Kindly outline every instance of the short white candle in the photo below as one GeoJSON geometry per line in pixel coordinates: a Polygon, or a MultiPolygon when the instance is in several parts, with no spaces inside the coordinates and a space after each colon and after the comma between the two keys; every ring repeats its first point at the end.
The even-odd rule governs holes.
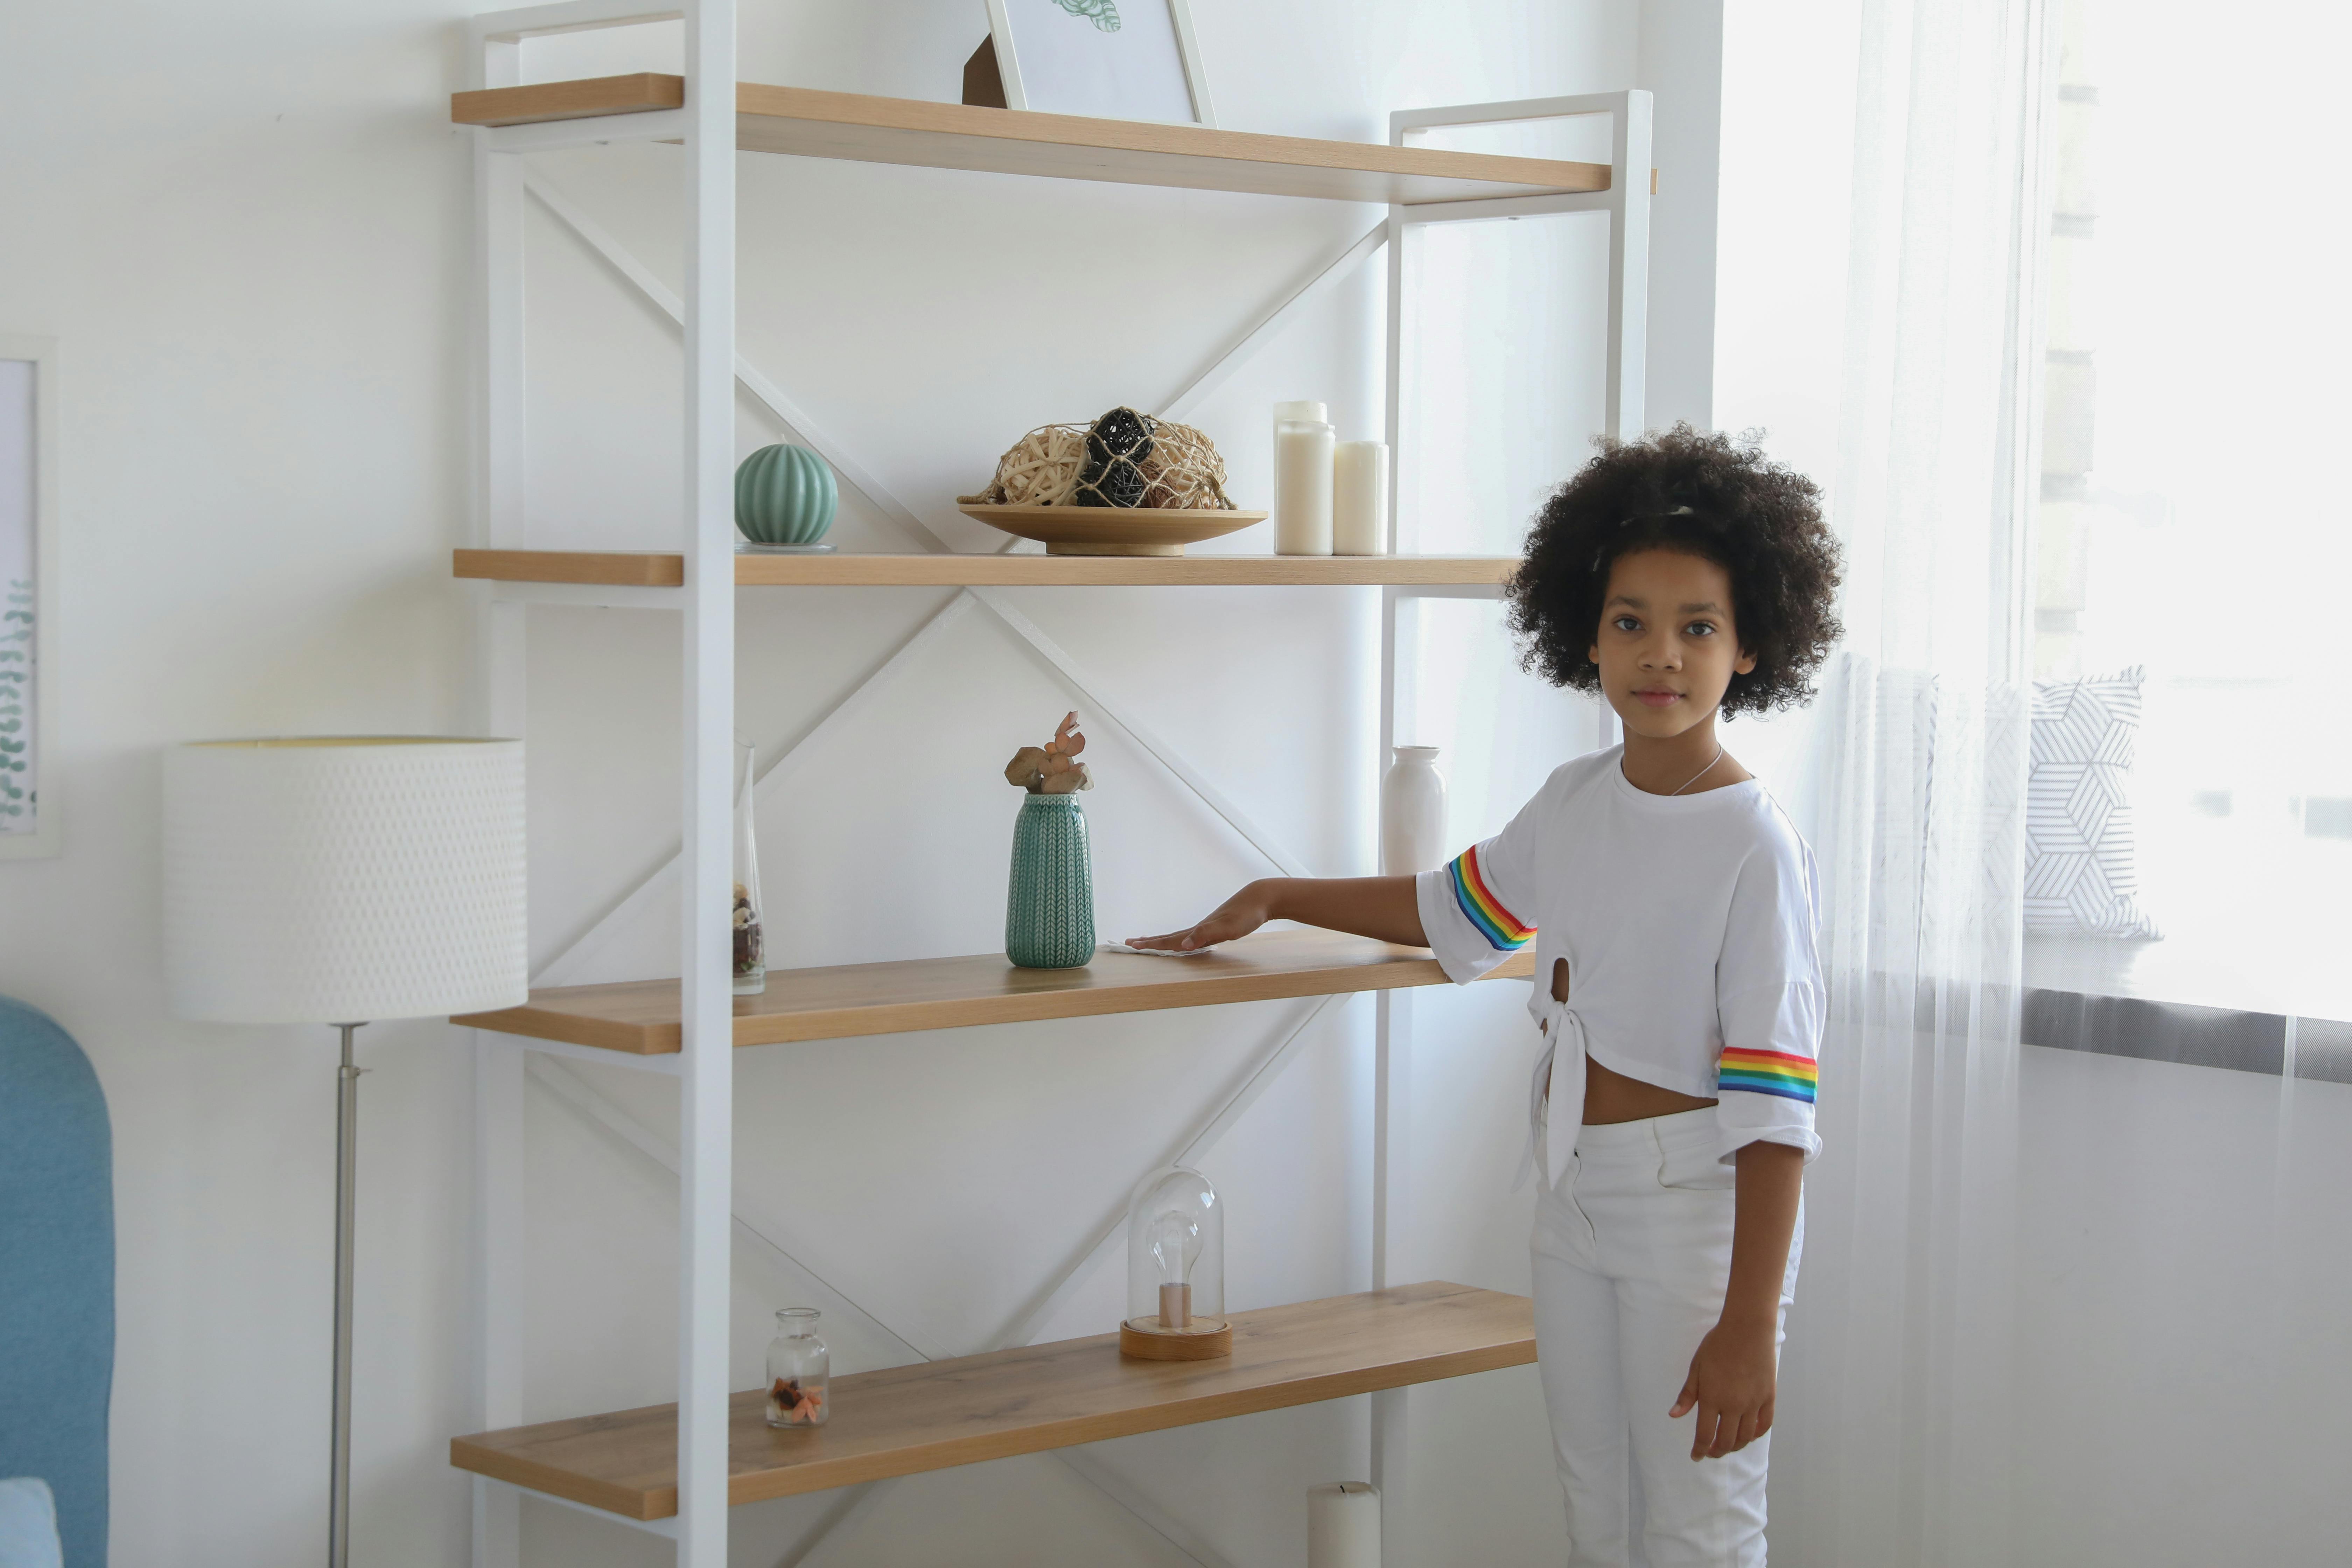
{"type": "Polygon", "coordinates": [[[1384,442],[1368,440],[1339,443],[1335,447],[1333,500],[1333,553],[1342,555],[1380,555],[1387,553],[1388,510],[1388,447],[1384,442]]]}
{"type": "Polygon", "coordinates": [[[1276,552],[1286,555],[1331,555],[1333,531],[1334,430],[1327,422],[1286,419],[1277,428],[1276,459],[1276,552]]]}
{"type": "Polygon", "coordinates": [[[1321,1484],[1308,1489],[1308,1568],[1381,1568],[1381,1494],[1365,1481],[1321,1484]]]}

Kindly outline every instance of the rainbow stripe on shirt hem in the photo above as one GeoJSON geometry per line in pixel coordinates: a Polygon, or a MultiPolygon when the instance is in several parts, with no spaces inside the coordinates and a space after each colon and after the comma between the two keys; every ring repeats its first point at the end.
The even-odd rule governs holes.
{"type": "Polygon", "coordinates": [[[1717,1091],[1737,1091],[1777,1096],[1812,1104],[1816,1097],[1818,1065],[1811,1058],[1787,1053],[1749,1048],[1726,1047],[1720,1055],[1717,1091]]]}
{"type": "Polygon", "coordinates": [[[1537,929],[1521,921],[1504,906],[1488,887],[1478,864],[1477,848],[1474,846],[1452,862],[1448,869],[1455,900],[1466,918],[1497,951],[1514,951],[1527,944],[1537,929]]]}

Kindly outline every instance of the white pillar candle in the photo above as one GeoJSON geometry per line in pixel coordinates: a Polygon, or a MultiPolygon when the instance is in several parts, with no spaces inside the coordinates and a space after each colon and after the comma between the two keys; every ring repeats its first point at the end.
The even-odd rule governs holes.
{"type": "Polygon", "coordinates": [[[1363,1481],[1317,1485],[1308,1489],[1308,1568],[1380,1568],[1381,1561],[1381,1497],[1377,1489],[1363,1481]]]}
{"type": "Polygon", "coordinates": [[[1301,400],[1278,402],[1273,405],[1272,430],[1277,443],[1282,424],[1286,421],[1329,422],[1328,405],[1319,401],[1301,400]]]}
{"type": "Polygon", "coordinates": [[[1339,443],[1335,448],[1333,498],[1333,553],[1340,555],[1380,555],[1387,553],[1388,515],[1388,448],[1384,442],[1366,440],[1339,443]]]}
{"type": "Polygon", "coordinates": [[[1333,544],[1334,428],[1327,422],[1300,418],[1279,421],[1276,441],[1276,552],[1286,555],[1330,555],[1333,544]]]}

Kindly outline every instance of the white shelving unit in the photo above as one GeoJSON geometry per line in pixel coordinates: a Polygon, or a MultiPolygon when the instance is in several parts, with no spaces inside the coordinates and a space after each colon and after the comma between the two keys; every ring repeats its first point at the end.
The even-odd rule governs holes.
{"type": "MultiPolygon", "coordinates": [[[[519,1500],[524,1490],[675,1539],[680,1568],[724,1568],[730,1503],[1355,1393],[1372,1393],[1373,1476],[1402,1508],[1406,1385],[1533,1359],[1524,1300],[1454,1286],[1390,1281],[1391,1085],[1405,1069],[1412,1033],[1393,990],[1439,980],[1425,956],[1373,944],[1270,938],[1175,981],[1100,966],[1029,984],[985,957],[771,973],[771,994],[740,1009],[730,993],[729,931],[734,595],[739,584],[1005,585],[1281,582],[1379,585],[1384,607],[1380,761],[1388,755],[1425,597],[1492,596],[1512,562],[1401,555],[1353,563],[1223,557],[1118,563],[1030,556],[849,556],[800,563],[735,556],[731,496],[736,383],[786,413],[789,405],[735,356],[735,160],[740,151],[1258,192],[1286,198],[1386,201],[1386,217],[1317,281],[1239,340],[1188,395],[1201,396],[1270,338],[1281,317],[1381,246],[1387,247],[1387,433],[1394,461],[1412,438],[1401,393],[1415,374],[1404,313],[1426,225],[1574,212],[1609,215],[1606,431],[1642,428],[1651,158],[1650,96],[1639,91],[1396,112],[1386,148],[737,84],[735,0],[692,0],[682,9],[572,0],[476,18],[473,89],[453,100],[453,119],[474,126],[481,410],[476,549],[458,552],[457,574],[481,579],[488,727],[498,735],[525,734],[525,608],[535,602],[635,606],[677,614],[686,653],[680,983],[536,992],[530,1007],[462,1021],[476,1025],[479,1433],[453,1442],[453,1460],[475,1471],[477,1568],[513,1568],[519,1558],[519,1500]],[[844,1408],[898,1409],[903,1428],[837,1419],[819,1446],[743,1454],[765,1437],[739,1415],[732,1478],[728,1376],[733,1054],[739,1044],[845,1038],[882,1030],[1369,990],[1378,991],[1372,1294],[1249,1313],[1272,1346],[1285,1334],[1327,1351],[1311,1378],[1260,1370],[1240,1341],[1233,1363],[1116,1363],[1083,1340],[963,1359],[945,1380],[1060,1378],[1054,1421],[967,1423],[941,1436],[946,1397],[905,1394],[918,1370],[861,1374],[876,1391],[844,1408]],[[530,152],[640,141],[682,141],[688,229],[683,300],[638,285],[679,318],[686,349],[686,534],[676,552],[633,556],[533,548],[523,479],[523,226],[530,152]],[[678,1398],[675,1408],[521,1428],[522,1100],[526,1060],[534,1050],[665,1072],[681,1080],[678,1398]],[[684,16],[686,72],[524,86],[518,68],[526,37],[684,16]],[[1416,145],[1423,132],[1444,127],[1607,114],[1613,131],[1607,165],[1443,153],[1416,145]]],[[[904,511],[848,455],[813,445],[883,510],[904,511]]]]}

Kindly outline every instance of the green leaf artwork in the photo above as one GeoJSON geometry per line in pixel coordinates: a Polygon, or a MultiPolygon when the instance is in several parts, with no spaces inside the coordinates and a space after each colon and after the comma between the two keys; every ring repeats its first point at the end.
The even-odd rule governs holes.
{"type": "MultiPolygon", "coordinates": [[[[31,809],[28,792],[17,786],[19,778],[28,773],[27,742],[14,738],[22,731],[26,711],[24,700],[27,670],[0,668],[0,822],[26,819],[31,809]]],[[[0,625],[11,628],[0,633],[0,644],[28,644],[32,637],[34,618],[32,584],[23,580],[11,580],[5,598],[9,607],[0,617],[0,625]]],[[[0,646],[0,664],[26,664],[29,662],[22,647],[0,646]]]]}
{"type": "Polygon", "coordinates": [[[1073,16],[1090,20],[1097,29],[1107,32],[1118,32],[1122,25],[1114,0],[1055,0],[1055,4],[1073,16]]]}

